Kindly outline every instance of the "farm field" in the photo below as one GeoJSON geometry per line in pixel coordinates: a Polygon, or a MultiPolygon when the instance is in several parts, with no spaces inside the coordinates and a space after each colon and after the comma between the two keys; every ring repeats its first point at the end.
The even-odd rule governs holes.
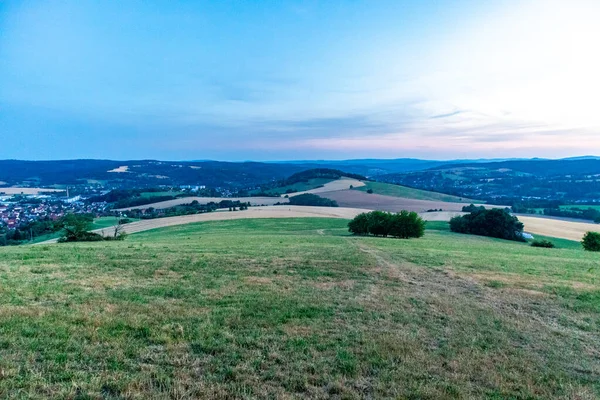
{"type": "Polygon", "coordinates": [[[443,222],[432,223],[423,239],[401,240],[348,236],[345,219],[297,218],[205,222],[138,233],[124,241],[0,248],[2,320],[0,327],[0,398],[408,398],[597,398],[600,394],[600,275],[596,255],[572,249],[536,249],[523,244],[450,233],[443,222]]]}
{"type": "MultiPolygon", "coordinates": [[[[546,217],[537,217],[526,215],[517,215],[518,219],[524,223],[524,231],[540,236],[556,238],[579,242],[581,241],[586,232],[591,231],[600,232],[600,225],[592,223],[582,222],[575,220],[568,220],[546,217]]],[[[461,212],[432,212],[422,214],[423,218],[429,221],[449,221],[452,217],[466,214],[461,212]]]]}
{"type": "MultiPolygon", "coordinates": [[[[315,189],[326,184],[327,183],[332,181],[332,179],[324,178],[314,178],[304,182],[299,182],[289,185],[279,187],[272,189],[265,190],[266,193],[273,194],[285,194],[286,190],[300,191],[304,191],[308,190],[315,189]]],[[[256,193],[260,192],[260,189],[253,192],[256,193]]]]}
{"type": "Polygon", "coordinates": [[[580,241],[586,232],[591,231],[600,232],[600,225],[592,223],[568,221],[555,219],[526,216],[522,216],[518,216],[520,221],[524,223],[525,227],[525,231],[530,232],[537,233],[542,235],[566,239],[580,241]]]}
{"type": "Polygon", "coordinates": [[[28,195],[35,195],[46,192],[64,192],[64,189],[43,188],[39,188],[17,187],[0,187],[0,194],[15,195],[21,194],[28,195]]]}
{"type": "Polygon", "coordinates": [[[440,193],[422,190],[394,184],[379,182],[365,182],[365,185],[361,187],[355,187],[359,190],[365,192],[370,189],[374,194],[420,200],[462,203],[480,203],[479,201],[470,199],[462,198],[456,196],[440,193]]]}
{"type": "Polygon", "coordinates": [[[238,201],[245,202],[250,202],[252,206],[273,205],[277,203],[285,203],[289,200],[278,197],[244,197],[230,198],[208,197],[185,197],[177,199],[170,200],[126,208],[118,209],[115,211],[126,211],[134,209],[139,209],[143,210],[148,208],[163,209],[172,207],[184,204],[188,204],[194,201],[197,201],[201,204],[207,204],[211,202],[217,203],[224,200],[238,201]]]}
{"type": "Polygon", "coordinates": [[[445,211],[451,211],[460,212],[466,204],[464,203],[439,201],[424,200],[384,195],[375,193],[371,194],[358,190],[342,190],[342,191],[319,193],[320,196],[336,201],[340,206],[344,207],[374,209],[392,212],[397,212],[402,210],[406,210],[418,212],[424,212],[431,209],[441,209],[445,211]]]}
{"type": "Polygon", "coordinates": [[[318,194],[333,192],[338,191],[349,190],[351,186],[355,188],[365,186],[365,183],[361,181],[356,179],[346,178],[340,178],[342,179],[333,180],[326,183],[321,187],[317,188],[294,193],[288,194],[289,197],[297,196],[298,195],[307,193],[318,194]]]}

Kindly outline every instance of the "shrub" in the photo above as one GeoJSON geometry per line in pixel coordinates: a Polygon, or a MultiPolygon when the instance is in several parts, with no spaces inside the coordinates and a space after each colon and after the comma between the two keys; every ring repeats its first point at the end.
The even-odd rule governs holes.
{"type": "Polygon", "coordinates": [[[522,241],[526,241],[523,237],[523,224],[514,216],[505,210],[501,209],[492,209],[488,210],[481,208],[474,211],[467,215],[454,217],[450,221],[450,227],[453,232],[470,234],[493,237],[507,240],[522,241]]]}
{"type": "Polygon", "coordinates": [[[368,194],[372,194],[373,192],[373,190],[372,189],[368,189],[367,192],[368,194]]]}
{"type": "Polygon", "coordinates": [[[531,244],[532,247],[549,248],[553,248],[555,247],[554,243],[551,242],[547,240],[534,240],[531,244]]]}
{"type": "Polygon", "coordinates": [[[395,214],[379,211],[371,211],[373,212],[359,214],[352,220],[348,223],[349,231],[356,235],[362,235],[371,234],[377,236],[391,236],[399,238],[417,238],[423,236],[425,228],[425,223],[417,213],[405,211],[395,214]]]}
{"type": "Polygon", "coordinates": [[[583,246],[586,251],[593,251],[595,252],[600,251],[600,233],[594,232],[587,232],[583,238],[582,243],[583,246]]]}

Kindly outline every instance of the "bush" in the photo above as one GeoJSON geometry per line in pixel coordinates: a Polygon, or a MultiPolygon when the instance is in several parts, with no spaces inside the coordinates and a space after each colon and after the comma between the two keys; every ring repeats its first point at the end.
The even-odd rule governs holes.
{"type": "Polygon", "coordinates": [[[600,233],[594,232],[587,232],[583,238],[582,243],[583,246],[586,251],[593,251],[595,252],[600,251],[600,233]]]}
{"type": "Polygon", "coordinates": [[[523,224],[514,216],[505,210],[501,209],[491,209],[489,210],[481,208],[474,211],[467,215],[454,217],[450,221],[450,228],[453,232],[471,234],[524,242],[523,233],[523,224]]]}
{"type": "Polygon", "coordinates": [[[555,247],[554,243],[551,242],[547,240],[534,240],[531,244],[532,247],[549,248],[553,248],[555,247]]]}
{"type": "Polygon", "coordinates": [[[371,234],[375,236],[391,236],[399,238],[417,238],[423,236],[425,228],[425,222],[421,219],[417,213],[405,211],[395,214],[379,211],[374,211],[367,213],[361,213],[348,223],[349,231],[356,235],[362,235],[371,234]]]}
{"type": "Polygon", "coordinates": [[[373,190],[372,189],[368,189],[367,192],[368,194],[372,194],[373,192],[373,190]]]}

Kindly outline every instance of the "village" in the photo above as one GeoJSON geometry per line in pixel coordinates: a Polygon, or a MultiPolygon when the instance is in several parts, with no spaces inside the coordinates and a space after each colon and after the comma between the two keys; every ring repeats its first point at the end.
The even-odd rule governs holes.
{"type": "Polygon", "coordinates": [[[60,196],[52,194],[48,195],[43,195],[26,195],[0,196],[0,230],[9,229],[16,229],[27,225],[33,222],[41,220],[50,220],[55,221],[62,217],[68,213],[90,213],[96,215],[101,215],[107,211],[107,202],[95,202],[91,203],[87,201],[90,196],[84,196],[80,195],[69,197],[60,196]]]}

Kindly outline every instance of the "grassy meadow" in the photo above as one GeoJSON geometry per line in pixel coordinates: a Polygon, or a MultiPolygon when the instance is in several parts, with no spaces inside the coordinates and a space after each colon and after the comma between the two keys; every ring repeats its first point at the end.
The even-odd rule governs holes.
{"type": "MultiPolygon", "coordinates": [[[[292,184],[271,189],[264,190],[265,193],[274,194],[285,194],[289,190],[296,192],[300,192],[315,189],[321,187],[327,183],[331,182],[333,179],[323,178],[312,178],[307,181],[299,182],[292,184]]],[[[258,193],[263,190],[256,190],[252,193],[258,193]]]]}
{"type": "Polygon", "coordinates": [[[423,239],[403,240],[348,236],[345,220],[309,219],[216,221],[154,230],[131,235],[125,241],[12,247],[0,248],[0,398],[144,399],[231,398],[393,398],[430,399],[493,398],[500,399],[597,398],[600,394],[600,269],[599,257],[576,248],[540,249],[525,244],[451,233],[445,223],[430,223],[423,239]]]}

